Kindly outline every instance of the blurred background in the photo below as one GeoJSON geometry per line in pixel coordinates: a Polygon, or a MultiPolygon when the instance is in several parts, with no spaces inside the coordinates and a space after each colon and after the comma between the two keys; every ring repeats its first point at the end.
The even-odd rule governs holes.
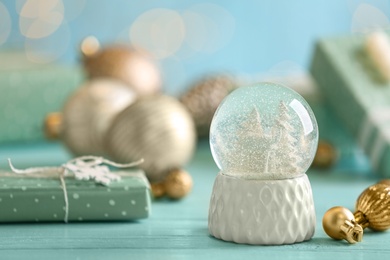
{"type": "Polygon", "coordinates": [[[166,1],[148,0],[137,2],[132,1],[52,0],[1,0],[0,5],[0,146],[4,151],[2,158],[8,155],[10,145],[43,140],[42,124],[47,113],[62,110],[66,100],[84,81],[85,75],[82,64],[81,43],[87,36],[94,36],[103,47],[116,43],[132,45],[136,50],[149,53],[160,72],[162,80],[161,91],[167,95],[179,97],[186,93],[193,83],[204,77],[221,73],[233,75],[239,85],[270,79],[282,82],[300,92],[312,105],[320,125],[321,139],[327,140],[336,145],[340,159],[336,166],[340,171],[364,174],[370,174],[371,168],[363,152],[356,145],[354,140],[323,101],[323,97],[308,72],[316,41],[324,37],[354,34],[364,34],[377,29],[390,29],[390,2],[383,0],[341,0],[319,1],[302,0],[296,1],[261,1],[249,0],[244,2],[226,1],[166,1]]]}
{"type": "MultiPolygon", "coordinates": [[[[0,4],[0,49],[5,52],[17,52],[29,62],[38,65],[56,63],[71,65],[79,64],[80,58],[79,45],[85,36],[94,35],[103,45],[115,42],[130,43],[145,49],[157,59],[162,72],[165,92],[174,95],[184,92],[188,86],[188,82],[204,74],[223,71],[227,71],[251,78],[260,77],[264,74],[275,74],[298,73],[305,71],[309,64],[315,41],[320,37],[350,33],[363,33],[378,27],[383,28],[389,27],[390,2],[383,0],[372,1],[350,0],[311,1],[305,0],[291,2],[273,1],[247,1],[240,3],[225,1],[164,1],[148,0],[135,3],[131,1],[51,0],[20,0],[12,1],[2,0],[0,4]]],[[[11,59],[0,58],[0,68],[4,69],[15,61],[11,59]]]]}

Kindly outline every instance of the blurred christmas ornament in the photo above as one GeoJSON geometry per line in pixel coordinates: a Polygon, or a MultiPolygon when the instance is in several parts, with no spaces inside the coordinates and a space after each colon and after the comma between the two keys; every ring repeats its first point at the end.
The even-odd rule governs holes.
{"type": "Polygon", "coordinates": [[[89,78],[102,78],[100,77],[113,78],[122,81],[132,88],[140,95],[147,95],[159,92],[161,87],[161,76],[157,67],[153,62],[152,58],[146,53],[142,53],[130,47],[123,45],[109,46],[101,49],[99,43],[95,37],[89,36],[81,43],[81,51],[83,55],[83,60],[84,66],[89,78]]]}
{"type": "Polygon", "coordinates": [[[354,215],[348,209],[341,207],[336,207],[332,208],[326,212],[323,218],[323,226],[326,233],[331,237],[335,239],[344,239],[351,243],[361,242],[364,228],[368,227],[376,231],[383,231],[390,228],[390,185],[382,183],[378,183],[371,186],[361,193],[357,200],[354,215]]]}
{"type": "Polygon", "coordinates": [[[380,77],[380,79],[386,83],[390,81],[390,42],[389,37],[386,32],[382,31],[376,31],[367,35],[365,45],[365,50],[373,66],[380,77]]]}
{"type": "Polygon", "coordinates": [[[215,112],[221,102],[229,93],[235,89],[236,85],[235,81],[229,75],[215,75],[217,76],[208,77],[198,81],[192,85],[189,91],[180,98],[181,102],[186,106],[193,118],[196,126],[198,137],[204,137],[208,136],[211,122],[215,112]]]}
{"type": "Polygon", "coordinates": [[[377,183],[388,185],[390,185],[390,179],[384,179],[380,181],[377,183]]]}
{"type": "Polygon", "coordinates": [[[176,170],[171,171],[168,175],[165,180],[165,190],[168,197],[172,199],[180,199],[184,197],[191,191],[193,184],[192,178],[190,174],[183,170],[176,169],[176,170]]]}
{"type": "Polygon", "coordinates": [[[151,183],[151,190],[154,198],[158,199],[159,198],[163,197],[165,194],[166,193],[165,188],[164,182],[154,182],[156,183],[151,183]]]}
{"type": "Polygon", "coordinates": [[[171,169],[181,168],[191,157],[195,146],[195,128],[191,117],[183,105],[175,99],[164,95],[155,95],[141,98],[118,115],[113,122],[105,137],[105,146],[110,157],[120,162],[125,162],[132,158],[144,158],[145,162],[140,167],[144,169],[148,177],[152,181],[161,181],[171,169]]]}
{"type": "Polygon", "coordinates": [[[322,140],[323,141],[319,141],[316,153],[313,162],[311,166],[317,168],[325,169],[329,168],[334,165],[337,159],[337,152],[334,146],[327,142],[322,140]]]}
{"type": "Polygon", "coordinates": [[[127,87],[125,84],[118,81],[106,79],[96,79],[86,83],[75,92],[67,101],[63,110],[62,117],[61,138],[73,154],[78,155],[103,155],[104,151],[102,143],[105,133],[111,124],[114,117],[134,101],[136,97],[134,91],[127,87]]]}
{"type": "Polygon", "coordinates": [[[50,113],[45,117],[44,126],[45,137],[50,140],[54,140],[59,139],[61,134],[62,120],[62,113],[58,112],[54,112],[50,113]]]}

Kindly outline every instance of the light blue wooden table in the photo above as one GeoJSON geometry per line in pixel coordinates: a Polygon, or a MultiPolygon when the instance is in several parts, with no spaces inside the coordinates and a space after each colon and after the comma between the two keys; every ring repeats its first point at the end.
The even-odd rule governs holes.
{"type": "MultiPolygon", "coordinates": [[[[374,178],[362,177],[354,177],[350,174],[334,172],[308,172],[312,184],[317,216],[316,232],[312,240],[299,244],[280,246],[259,246],[241,245],[218,240],[208,235],[207,222],[209,201],[214,179],[218,171],[211,156],[207,142],[200,143],[192,161],[187,167],[194,180],[194,189],[188,197],[180,201],[161,200],[153,203],[152,216],[148,219],[133,222],[111,223],[70,223],[4,224],[0,226],[0,259],[169,259],[317,259],[388,259],[390,252],[390,232],[378,233],[367,231],[361,243],[353,245],[329,239],[322,229],[321,222],[322,216],[327,209],[336,205],[343,205],[353,209],[355,200],[362,190],[378,180],[374,178]]],[[[25,167],[43,165],[59,165],[70,157],[59,144],[42,143],[27,145],[0,145],[0,167],[6,167],[5,159],[10,156],[18,167],[25,167]]]]}

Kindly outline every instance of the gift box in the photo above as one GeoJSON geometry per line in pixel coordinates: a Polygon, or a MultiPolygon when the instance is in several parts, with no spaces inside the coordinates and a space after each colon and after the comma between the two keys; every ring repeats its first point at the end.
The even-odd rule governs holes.
{"type": "Polygon", "coordinates": [[[358,144],[362,147],[370,159],[373,169],[382,176],[390,177],[390,84],[377,79],[376,74],[376,68],[370,64],[370,58],[364,47],[367,36],[361,35],[354,35],[352,36],[339,37],[320,40],[316,45],[311,65],[311,72],[319,87],[326,97],[328,103],[334,110],[345,126],[353,135],[358,144]]]}
{"type": "Polygon", "coordinates": [[[0,120],[1,124],[0,133],[0,142],[29,141],[42,140],[44,136],[43,126],[46,115],[51,112],[61,110],[66,99],[80,84],[84,78],[83,73],[81,68],[77,66],[62,66],[57,64],[45,65],[34,64],[25,60],[19,52],[2,52],[0,55],[0,120]]]}
{"type": "Polygon", "coordinates": [[[120,221],[140,219],[148,217],[151,211],[151,201],[149,184],[143,171],[138,169],[132,169],[130,170],[113,172],[122,178],[116,181],[111,181],[109,185],[105,186],[90,180],[79,180],[69,177],[64,179],[65,186],[62,184],[60,178],[54,177],[20,176],[14,173],[4,171],[0,173],[0,222],[35,222],[42,221],[46,222],[61,221],[120,221]]]}

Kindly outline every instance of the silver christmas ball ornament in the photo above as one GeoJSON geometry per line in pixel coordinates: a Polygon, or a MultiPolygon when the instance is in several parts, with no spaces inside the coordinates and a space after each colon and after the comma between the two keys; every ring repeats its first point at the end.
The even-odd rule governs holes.
{"type": "Polygon", "coordinates": [[[105,137],[105,144],[108,155],[114,160],[120,162],[127,162],[135,159],[144,158],[144,163],[139,166],[145,170],[148,177],[151,181],[160,181],[173,169],[180,168],[191,158],[196,142],[195,127],[192,119],[188,112],[182,104],[174,98],[162,95],[142,97],[123,111],[116,117],[107,133],[105,137]]]}

